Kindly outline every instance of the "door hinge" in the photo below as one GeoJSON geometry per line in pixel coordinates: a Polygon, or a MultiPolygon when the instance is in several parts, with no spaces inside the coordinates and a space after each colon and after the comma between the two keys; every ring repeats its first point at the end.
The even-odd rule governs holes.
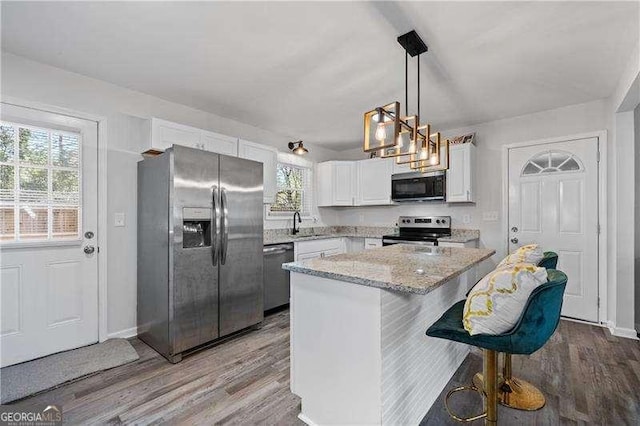
{"type": "Polygon", "coordinates": [[[601,232],[601,226],[599,223],[597,226],[597,234],[599,235],[601,232]]]}
{"type": "Polygon", "coordinates": [[[597,152],[597,162],[600,162],[601,155],[599,149],[597,152]]]}
{"type": "Polygon", "coordinates": [[[600,297],[598,297],[597,302],[597,306],[599,309],[600,305],[600,297]]]}

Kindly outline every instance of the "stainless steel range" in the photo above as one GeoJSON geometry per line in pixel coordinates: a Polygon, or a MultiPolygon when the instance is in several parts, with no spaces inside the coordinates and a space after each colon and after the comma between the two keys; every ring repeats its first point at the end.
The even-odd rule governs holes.
{"type": "Polygon", "coordinates": [[[451,216],[400,216],[398,220],[399,232],[396,234],[383,236],[383,246],[398,244],[408,244],[434,246],[438,246],[438,238],[451,236],[451,216]]]}

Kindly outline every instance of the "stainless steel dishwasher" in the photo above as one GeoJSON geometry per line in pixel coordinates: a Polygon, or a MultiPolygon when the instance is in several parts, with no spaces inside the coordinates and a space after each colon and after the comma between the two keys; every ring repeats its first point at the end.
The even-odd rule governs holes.
{"type": "Polygon", "coordinates": [[[288,244],[284,244],[268,245],[263,247],[264,265],[263,269],[264,297],[264,310],[266,311],[289,303],[290,291],[290,282],[289,271],[282,270],[282,264],[294,261],[294,246],[292,242],[288,244]]]}

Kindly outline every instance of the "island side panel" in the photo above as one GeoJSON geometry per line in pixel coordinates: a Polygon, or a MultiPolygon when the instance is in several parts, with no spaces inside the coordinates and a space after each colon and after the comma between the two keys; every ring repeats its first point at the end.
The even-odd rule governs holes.
{"type": "Polygon", "coordinates": [[[299,417],[308,424],[381,424],[381,352],[380,327],[381,289],[292,272],[291,277],[291,391],[302,398],[302,409],[299,417]]]}
{"type": "Polygon", "coordinates": [[[383,290],[381,296],[382,318],[382,418],[385,425],[401,424],[406,425],[419,424],[448,382],[470,351],[467,345],[426,336],[425,332],[447,309],[460,300],[464,299],[468,288],[472,285],[475,273],[474,268],[445,283],[426,295],[409,294],[383,290]]]}

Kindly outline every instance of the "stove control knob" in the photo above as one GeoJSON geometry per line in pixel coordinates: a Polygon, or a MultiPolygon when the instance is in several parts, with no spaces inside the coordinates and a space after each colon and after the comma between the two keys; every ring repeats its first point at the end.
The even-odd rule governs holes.
{"type": "Polygon", "coordinates": [[[441,221],[439,219],[435,221],[437,222],[435,223],[440,224],[441,221]]]}

